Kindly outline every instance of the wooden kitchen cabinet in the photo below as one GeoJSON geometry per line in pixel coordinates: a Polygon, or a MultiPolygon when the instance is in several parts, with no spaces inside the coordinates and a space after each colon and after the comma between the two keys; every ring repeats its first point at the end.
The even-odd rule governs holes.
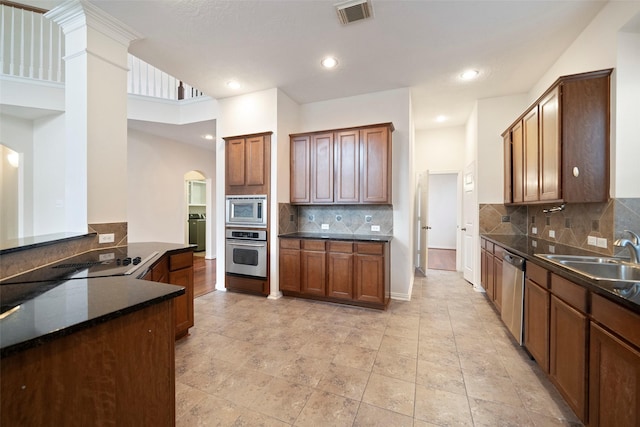
{"type": "Polygon", "coordinates": [[[328,244],[327,260],[328,264],[327,270],[328,276],[328,282],[327,295],[331,297],[345,299],[349,300],[353,298],[354,259],[353,254],[353,242],[342,242],[330,241],[328,244]]]}
{"type": "Polygon", "coordinates": [[[554,274],[551,274],[550,325],[550,350],[549,373],[551,380],[578,417],[585,423],[587,418],[587,348],[589,328],[589,321],[585,313],[587,305],[587,294],[584,288],[554,274]]]}
{"type": "Polygon", "coordinates": [[[495,289],[494,258],[493,252],[494,250],[494,243],[490,242],[486,242],[486,251],[487,255],[486,260],[486,284],[485,290],[488,297],[493,303],[495,296],[495,289]]]}
{"type": "Polygon", "coordinates": [[[501,247],[481,237],[481,284],[485,291],[488,298],[496,307],[500,313],[502,306],[502,275],[504,248],[501,247]]]}
{"type": "Polygon", "coordinates": [[[592,295],[592,318],[590,330],[589,411],[589,425],[594,427],[623,426],[640,426],[640,315],[598,295],[592,295]]]}
{"type": "Polygon", "coordinates": [[[259,194],[268,194],[270,178],[270,144],[271,132],[224,138],[226,146],[226,195],[259,194]]]}
{"type": "Polygon", "coordinates": [[[513,191],[512,187],[513,183],[513,166],[512,168],[513,160],[512,135],[510,130],[503,135],[504,171],[503,185],[504,185],[503,191],[504,197],[504,204],[509,204],[513,202],[513,191]]]}
{"type": "Polygon", "coordinates": [[[564,202],[575,203],[604,202],[609,199],[610,113],[610,77],[612,69],[603,70],[561,77],[522,115],[502,134],[505,142],[509,136],[511,140],[511,154],[505,148],[505,179],[509,179],[507,172],[511,168],[511,186],[505,182],[505,202],[510,199],[513,204],[564,202]],[[512,168],[508,167],[509,160],[512,168]]]}
{"type": "Polygon", "coordinates": [[[501,312],[502,306],[502,282],[503,284],[502,275],[503,269],[504,249],[496,244],[494,247],[493,269],[494,281],[494,297],[493,301],[499,313],[501,312]]]}
{"type": "Polygon", "coordinates": [[[334,162],[335,168],[335,203],[359,203],[360,199],[360,132],[356,129],[354,130],[348,130],[336,133],[334,149],[335,158],[334,162]]]}
{"type": "Polygon", "coordinates": [[[302,240],[301,245],[302,249],[301,254],[301,292],[305,294],[323,296],[326,294],[326,263],[325,240],[302,240]]]}
{"type": "Polygon", "coordinates": [[[539,165],[538,124],[538,107],[536,106],[526,114],[522,120],[523,134],[524,159],[523,163],[524,167],[524,171],[523,183],[524,181],[523,198],[524,202],[539,201],[539,165]]]}
{"type": "Polygon", "coordinates": [[[185,288],[185,293],[173,299],[173,303],[175,323],[175,340],[187,335],[189,329],[194,325],[194,283],[193,260],[193,250],[179,252],[171,252],[163,256],[152,265],[149,270],[142,279],[182,286],[185,288]]]}
{"type": "Polygon", "coordinates": [[[280,290],[300,292],[301,272],[301,262],[300,245],[301,241],[298,239],[280,239],[279,265],[280,273],[280,279],[279,284],[280,290]]]}
{"type": "Polygon", "coordinates": [[[388,123],[361,127],[290,135],[290,203],[295,204],[330,204],[334,203],[357,204],[388,204],[392,202],[391,191],[392,173],[391,169],[393,124],[388,123]]]}
{"type": "Polygon", "coordinates": [[[311,165],[310,170],[311,176],[310,180],[311,186],[311,203],[316,204],[329,203],[333,203],[334,199],[334,153],[333,132],[321,134],[314,134],[311,138],[311,165]]]}
{"type": "Polygon", "coordinates": [[[354,298],[359,301],[378,304],[386,304],[389,297],[385,284],[389,280],[385,277],[389,275],[388,256],[385,257],[385,249],[387,246],[382,243],[356,243],[355,266],[355,294],[354,298]]]}
{"type": "Polygon", "coordinates": [[[388,242],[357,242],[328,239],[319,240],[306,239],[280,238],[280,289],[285,295],[329,301],[381,309],[385,309],[390,299],[390,259],[388,242]]]}
{"type": "Polygon", "coordinates": [[[533,263],[527,263],[525,274],[526,275],[524,293],[524,346],[545,373],[549,373],[549,346],[550,340],[549,336],[550,328],[550,293],[548,289],[549,273],[547,270],[533,263]]]}

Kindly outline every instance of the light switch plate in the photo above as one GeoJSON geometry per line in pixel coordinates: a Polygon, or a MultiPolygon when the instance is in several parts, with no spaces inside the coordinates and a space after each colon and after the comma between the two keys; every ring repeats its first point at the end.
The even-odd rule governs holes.
{"type": "Polygon", "coordinates": [[[328,230],[329,228],[329,224],[322,224],[321,227],[322,230],[328,230]]]}
{"type": "Polygon", "coordinates": [[[555,231],[553,230],[549,230],[549,237],[551,238],[555,238],[555,231]]]}
{"type": "Polygon", "coordinates": [[[532,227],[531,232],[531,233],[535,235],[536,233],[537,235],[537,227],[532,227]]]}
{"type": "Polygon", "coordinates": [[[607,248],[607,239],[605,238],[597,238],[597,247],[603,248],[607,248]]]}
{"type": "Polygon", "coordinates": [[[371,227],[371,231],[380,231],[380,226],[378,225],[372,225],[371,227]]]}

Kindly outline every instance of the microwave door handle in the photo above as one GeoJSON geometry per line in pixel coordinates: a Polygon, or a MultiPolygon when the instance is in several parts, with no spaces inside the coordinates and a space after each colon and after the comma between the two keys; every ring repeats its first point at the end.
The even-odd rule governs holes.
{"type": "Polygon", "coordinates": [[[257,247],[263,247],[266,245],[262,244],[254,244],[242,243],[228,242],[229,245],[238,246],[257,247]]]}

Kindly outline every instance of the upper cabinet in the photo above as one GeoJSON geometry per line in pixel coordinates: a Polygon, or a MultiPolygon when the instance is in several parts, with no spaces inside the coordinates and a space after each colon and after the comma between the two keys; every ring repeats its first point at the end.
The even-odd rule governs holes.
{"type": "Polygon", "coordinates": [[[270,166],[270,144],[271,132],[265,133],[225,138],[226,147],[226,194],[231,195],[258,194],[269,194],[270,166]]]}
{"type": "Polygon", "coordinates": [[[561,202],[581,203],[608,201],[609,195],[610,76],[612,69],[561,77],[523,114],[503,133],[505,153],[505,182],[505,203],[522,204],[561,202]]]}
{"type": "Polygon", "coordinates": [[[295,204],[388,204],[392,203],[391,192],[391,157],[392,143],[391,134],[394,129],[391,123],[354,128],[290,135],[290,203],[295,204]]]}

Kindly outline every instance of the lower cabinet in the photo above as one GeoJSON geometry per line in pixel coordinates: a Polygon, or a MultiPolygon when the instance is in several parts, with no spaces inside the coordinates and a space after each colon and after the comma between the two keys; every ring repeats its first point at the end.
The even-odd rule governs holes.
{"type": "Polygon", "coordinates": [[[178,339],[188,334],[188,330],[194,325],[194,314],[193,310],[194,292],[193,252],[190,250],[182,252],[169,253],[160,258],[143,277],[144,280],[148,280],[182,286],[185,288],[185,294],[173,299],[175,322],[175,338],[178,339]]]}
{"type": "Polygon", "coordinates": [[[532,263],[527,263],[525,272],[524,305],[524,346],[542,369],[545,373],[549,373],[549,361],[550,303],[549,278],[549,272],[545,269],[532,263]]]}
{"type": "Polygon", "coordinates": [[[500,313],[502,306],[502,274],[504,250],[503,248],[485,239],[481,239],[481,284],[485,291],[487,296],[494,304],[500,313]]]}
{"type": "Polygon", "coordinates": [[[601,427],[640,426],[640,315],[597,295],[592,295],[592,319],[590,327],[589,409],[589,425],[601,427]]]}
{"type": "Polygon", "coordinates": [[[348,241],[280,238],[280,289],[284,294],[384,309],[389,300],[390,267],[389,244],[382,242],[356,242],[348,241]]]}

